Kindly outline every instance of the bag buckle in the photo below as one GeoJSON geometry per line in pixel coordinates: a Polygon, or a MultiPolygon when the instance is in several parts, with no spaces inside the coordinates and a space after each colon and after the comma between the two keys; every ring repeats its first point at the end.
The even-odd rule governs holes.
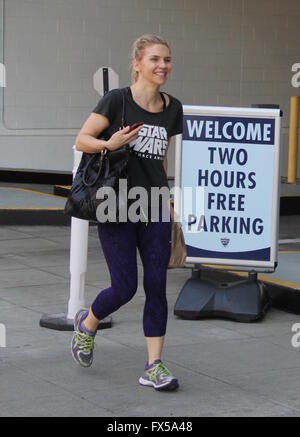
{"type": "Polygon", "coordinates": [[[105,148],[101,150],[101,158],[102,158],[107,154],[108,150],[109,149],[105,148]]]}

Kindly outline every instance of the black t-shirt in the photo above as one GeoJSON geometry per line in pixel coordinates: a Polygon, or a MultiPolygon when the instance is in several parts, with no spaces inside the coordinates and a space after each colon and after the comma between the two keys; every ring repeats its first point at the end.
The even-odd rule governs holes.
{"type": "MultiPolygon", "coordinates": [[[[163,166],[163,162],[166,152],[169,139],[173,136],[182,133],[183,119],[183,111],[181,102],[177,99],[168,94],[170,101],[162,112],[156,113],[150,112],[140,107],[133,99],[130,87],[123,89],[125,97],[125,126],[131,125],[136,122],[142,121],[144,124],[143,128],[139,131],[139,135],[136,140],[130,143],[130,150],[131,152],[128,167],[128,188],[140,186],[145,188],[149,194],[152,187],[168,187],[167,176],[163,166]]],[[[108,118],[110,125],[99,137],[109,139],[113,133],[117,131],[121,125],[123,101],[121,91],[116,89],[107,93],[99,102],[92,112],[100,114],[108,118]]]]}

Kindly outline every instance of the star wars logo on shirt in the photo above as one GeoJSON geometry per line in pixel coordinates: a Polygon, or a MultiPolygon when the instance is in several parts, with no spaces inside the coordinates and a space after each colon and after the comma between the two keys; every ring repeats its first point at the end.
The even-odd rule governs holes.
{"type": "Polygon", "coordinates": [[[165,127],[144,124],[142,129],[139,131],[139,135],[136,140],[132,141],[130,144],[130,148],[134,151],[136,155],[143,158],[163,160],[165,156],[168,144],[168,140],[167,131],[165,127]]]}

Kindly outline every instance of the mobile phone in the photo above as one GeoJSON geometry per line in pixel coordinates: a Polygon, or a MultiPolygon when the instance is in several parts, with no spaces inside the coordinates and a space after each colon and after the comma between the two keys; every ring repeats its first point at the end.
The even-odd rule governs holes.
{"type": "Polygon", "coordinates": [[[131,125],[128,133],[132,132],[132,131],[141,126],[145,123],[142,122],[138,122],[134,123],[133,125],[131,125]]]}

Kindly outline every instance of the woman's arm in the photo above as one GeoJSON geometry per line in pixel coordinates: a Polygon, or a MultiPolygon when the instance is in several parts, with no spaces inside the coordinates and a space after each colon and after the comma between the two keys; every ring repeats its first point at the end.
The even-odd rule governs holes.
{"type": "Polygon", "coordinates": [[[96,139],[103,131],[109,127],[109,120],[101,114],[92,113],[85,122],[75,140],[76,150],[93,154],[98,153],[105,148],[109,150],[115,150],[126,144],[127,144],[136,139],[138,133],[142,126],[139,127],[129,133],[129,126],[114,133],[108,141],[96,139]]]}
{"type": "Polygon", "coordinates": [[[109,127],[109,120],[104,116],[100,114],[91,113],[87,120],[86,120],[77,136],[75,141],[76,149],[79,151],[89,153],[98,153],[106,147],[106,141],[102,140],[98,140],[97,138],[103,131],[109,127]]]}

